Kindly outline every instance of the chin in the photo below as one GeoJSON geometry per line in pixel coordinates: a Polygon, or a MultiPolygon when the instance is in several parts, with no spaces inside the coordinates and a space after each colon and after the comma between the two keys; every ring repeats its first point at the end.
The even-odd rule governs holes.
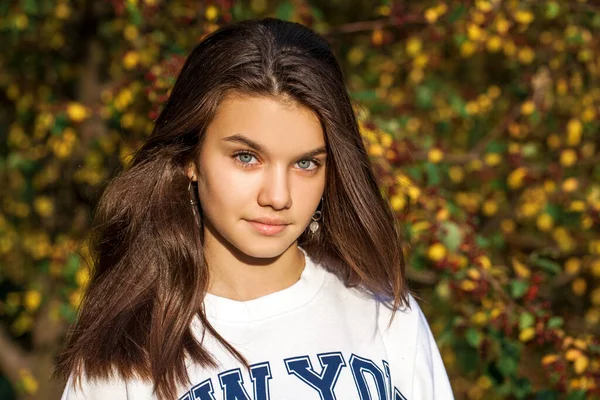
{"type": "Polygon", "coordinates": [[[250,240],[247,238],[242,242],[236,244],[232,243],[240,252],[245,254],[250,257],[255,258],[265,258],[265,259],[278,257],[287,250],[295,241],[284,238],[267,238],[250,240]]]}

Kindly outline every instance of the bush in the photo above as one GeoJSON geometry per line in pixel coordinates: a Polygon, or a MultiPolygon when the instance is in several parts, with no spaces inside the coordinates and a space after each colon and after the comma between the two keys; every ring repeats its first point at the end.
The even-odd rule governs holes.
{"type": "Polygon", "coordinates": [[[250,0],[249,4],[224,0],[208,2],[141,0],[77,3],[64,0],[0,4],[3,52],[0,58],[0,309],[4,320],[0,326],[0,369],[20,395],[58,394],[62,390],[49,380],[53,357],[68,325],[72,322],[88,279],[89,256],[85,242],[91,211],[105,182],[130,160],[133,149],[149,133],[184,58],[198,40],[222,24],[241,19],[269,15],[305,23],[327,37],[344,66],[366,144],[377,169],[382,190],[396,212],[403,229],[412,289],[419,295],[443,355],[457,398],[495,398],[578,399],[600,397],[600,157],[599,153],[600,73],[599,38],[593,34],[600,26],[600,6],[584,0],[520,1],[508,0],[381,2],[366,5],[356,2],[250,0]]]}

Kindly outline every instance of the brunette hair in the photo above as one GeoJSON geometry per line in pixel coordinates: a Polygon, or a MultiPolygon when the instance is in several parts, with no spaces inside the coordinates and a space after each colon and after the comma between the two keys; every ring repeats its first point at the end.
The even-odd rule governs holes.
{"type": "Polygon", "coordinates": [[[115,372],[122,379],[138,378],[152,380],[158,398],[171,398],[180,384],[189,384],[185,361],[187,357],[201,366],[216,366],[216,361],[190,329],[192,321],[197,315],[207,333],[211,334],[246,366],[245,358],[218,334],[208,321],[202,305],[209,279],[203,251],[202,213],[199,209],[200,230],[191,206],[185,169],[198,154],[204,134],[222,99],[229,94],[264,96],[306,107],[318,115],[324,132],[327,151],[326,184],[323,204],[323,229],[316,239],[303,232],[298,241],[310,257],[336,274],[349,287],[356,287],[375,295],[396,310],[409,302],[401,240],[394,216],[387,202],[382,196],[363,142],[340,67],[328,44],[322,37],[301,24],[266,17],[261,20],[248,20],[222,27],[202,40],[187,58],[151,134],[137,151],[129,168],[112,180],[105,190],[97,206],[91,231],[92,275],[78,317],[59,356],[55,375],[64,379],[73,374],[75,383],[84,374],[89,379],[110,379],[115,372]]]}

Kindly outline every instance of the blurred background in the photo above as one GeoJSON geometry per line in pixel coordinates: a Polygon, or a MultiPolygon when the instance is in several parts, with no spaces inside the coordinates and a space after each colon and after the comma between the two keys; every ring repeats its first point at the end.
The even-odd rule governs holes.
{"type": "Polygon", "coordinates": [[[149,132],[185,57],[199,40],[223,24],[254,17],[274,16],[307,24],[327,38],[343,66],[366,144],[380,177],[381,189],[394,209],[404,232],[411,287],[418,296],[440,347],[457,399],[592,399],[600,397],[600,83],[600,2],[589,0],[472,0],[468,1],[316,0],[104,0],[2,0],[0,8],[0,399],[59,399],[62,387],[49,379],[56,351],[74,317],[89,276],[86,236],[95,202],[108,181],[130,162],[132,152],[149,132]]]}

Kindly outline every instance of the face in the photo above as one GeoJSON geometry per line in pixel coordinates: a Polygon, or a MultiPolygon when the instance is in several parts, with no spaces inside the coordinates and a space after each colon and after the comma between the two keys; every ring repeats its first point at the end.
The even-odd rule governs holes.
{"type": "Polygon", "coordinates": [[[325,188],[325,147],[324,134],[317,116],[310,110],[301,106],[288,104],[265,97],[245,97],[237,96],[227,98],[220,104],[215,117],[207,129],[199,158],[189,171],[188,176],[196,175],[198,182],[198,192],[203,214],[205,246],[223,246],[251,257],[269,258],[278,256],[293,245],[311,221],[311,217],[317,209],[325,188]]]}

